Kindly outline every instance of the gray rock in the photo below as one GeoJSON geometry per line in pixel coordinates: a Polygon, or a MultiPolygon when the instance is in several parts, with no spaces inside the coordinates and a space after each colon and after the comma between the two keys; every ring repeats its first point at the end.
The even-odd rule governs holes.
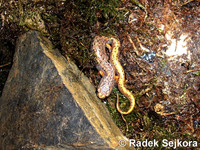
{"type": "Polygon", "coordinates": [[[117,142],[121,139],[129,140],[123,136],[118,128],[113,122],[106,107],[104,105],[96,96],[95,90],[93,86],[89,81],[87,77],[80,72],[73,62],[63,57],[58,50],[53,49],[50,41],[42,36],[37,31],[31,31],[19,37],[14,58],[14,62],[0,99],[0,150],[27,149],[40,149],[57,150],[72,149],[76,150],[81,149],[85,150],[92,149],[108,149],[128,149],[128,147],[120,147],[117,142]]]}

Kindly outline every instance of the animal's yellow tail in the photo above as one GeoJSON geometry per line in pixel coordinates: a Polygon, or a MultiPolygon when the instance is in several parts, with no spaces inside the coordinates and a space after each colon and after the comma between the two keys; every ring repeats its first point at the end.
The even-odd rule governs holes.
{"type": "Polygon", "coordinates": [[[113,48],[112,47],[111,58],[111,62],[114,66],[116,70],[118,77],[118,88],[122,94],[126,96],[129,100],[130,104],[130,106],[128,110],[129,111],[122,111],[120,108],[119,103],[119,99],[117,99],[117,105],[116,103],[117,110],[122,114],[126,114],[124,115],[131,113],[133,110],[135,106],[135,99],[132,93],[127,89],[126,88],[124,84],[125,80],[125,74],[123,69],[120,63],[118,58],[119,54],[119,51],[120,43],[117,39],[113,38],[111,38],[113,42],[112,46],[113,48]]]}

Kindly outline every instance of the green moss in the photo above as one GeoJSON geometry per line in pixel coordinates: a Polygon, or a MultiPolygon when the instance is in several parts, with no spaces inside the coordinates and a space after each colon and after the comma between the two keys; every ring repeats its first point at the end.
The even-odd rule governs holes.
{"type": "Polygon", "coordinates": [[[200,75],[200,71],[196,71],[198,72],[194,72],[191,74],[198,76],[200,75]]]}
{"type": "Polygon", "coordinates": [[[70,55],[72,59],[83,66],[87,66],[85,65],[92,63],[90,62],[95,62],[95,58],[93,53],[92,55],[90,49],[92,40],[91,39],[91,35],[94,34],[94,29],[97,34],[102,35],[116,35],[116,30],[123,15],[117,8],[118,8],[121,2],[117,0],[104,1],[100,0],[94,1],[80,0],[82,1],[71,1],[69,5],[70,9],[69,8],[70,12],[67,12],[71,19],[70,24],[63,35],[63,40],[61,41],[65,41],[65,46],[64,51],[67,51],[68,55],[70,55]],[[99,24],[99,27],[96,27],[96,24],[99,24]]]}
{"type": "Polygon", "coordinates": [[[30,2],[23,0],[21,1],[11,1],[7,3],[2,4],[4,9],[6,10],[6,14],[4,17],[8,24],[15,24],[25,32],[29,30],[36,30],[40,32],[45,36],[49,36],[53,43],[56,48],[62,49],[62,53],[65,54],[67,53],[69,57],[73,60],[77,62],[80,67],[84,67],[94,61],[94,55],[90,52],[91,36],[94,32],[101,35],[116,35],[116,30],[119,25],[123,23],[123,16],[124,12],[118,9],[122,2],[119,0],[101,1],[103,0],[79,0],[81,1],[73,0],[68,2],[66,1],[61,2],[59,1],[46,1],[44,2],[40,1],[30,2]],[[101,23],[99,27],[95,27],[97,23],[101,23]]]}
{"type": "Polygon", "coordinates": [[[167,60],[163,58],[164,59],[160,59],[161,68],[163,68],[164,69],[168,67],[167,64],[167,60]]]}
{"type": "MultiPolygon", "coordinates": [[[[5,37],[9,37],[14,38],[9,34],[13,32],[17,33],[19,29],[23,29],[20,31],[36,30],[49,37],[53,43],[53,45],[61,50],[63,54],[67,54],[70,58],[74,60],[79,67],[83,68],[89,64],[90,68],[95,61],[95,57],[91,50],[91,42],[95,34],[110,36],[117,36],[119,29],[126,31],[137,30],[131,26],[128,30],[123,28],[125,20],[124,14],[130,11],[130,9],[118,9],[124,1],[116,0],[108,0],[110,1],[102,0],[83,0],[57,1],[45,1],[29,2],[24,0],[18,1],[10,1],[8,2],[4,0],[4,2],[0,4],[3,8],[1,11],[1,17],[5,19],[0,22],[2,25],[5,21],[5,26],[10,24],[17,25],[18,28],[8,26],[3,28],[4,30],[11,29],[7,36],[5,35],[1,35],[1,39],[5,37]],[[6,9],[6,13],[2,11],[6,9]]],[[[127,123],[129,131],[126,131],[126,124],[123,120],[121,115],[116,109],[116,94],[119,94],[120,102],[120,108],[126,111],[129,107],[129,100],[121,94],[117,88],[114,88],[113,91],[109,97],[110,101],[113,105],[107,104],[108,108],[113,118],[113,119],[125,135],[130,138],[134,137],[137,140],[149,139],[150,140],[155,139],[160,140],[165,139],[180,139],[195,140],[191,135],[178,133],[175,123],[171,122],[166,124],[162,118],[156,114],[151,115],[150,109],[148,110],[137,105],[136,106],[132,113],[128,115],[123,115],[127,123]]],[[[144,39],[153,39],[157,37],[142,30],[145,28],[150,28],[157,31],[162,35],[162,30],[157,28],[156,26],[148,22],[143,23],[144,28],[139,28],[138,31],[144,39]]],[[[160,71],[167,69],[167,61],[163,58],[160,62],[160,71]]],[[[146,8],[136,0],[131,0],[130,3],[138,6],[146,12],[146,8]]],[[[138,104],[141,95],[136,95],[136,104],[138,104]]],[[[155,77],[151,84],[156,86],[157,78],[155,77]]],[[[199,72],[193,72],[194,75],[199,75],[199,72]]],[[[176,107],[178,111],[180,106],[176,107]]],[[[18,35],[14,34],[16,38],[18,35]]],[[[156,42],[152,42],[153,45],[156,42]]],[[[183,95],[185,93],[184,89],[183,95]]],[[[161,147],[156,149],[161,149],[161,147]]]]}
{"type": "Polygon", "coordinates": [[[44,21],[42,19],[39,11],[30,12],[26,11],[20,19],[19,24],[21,26],[27,30],[36,30],[42,33],[47,33],[47,31],[45,29],[44,21]]]}
{"type": "MultiPolygon", "coordinates": [[[[107,105],[109,110],[110,111],[114,121],[121,130],[126,137],[131,138],[132,138],[139,141],[143,141],[147,139],[148,141],[152,140],[156,139],[155,140],[159,141],[159,147],[147,148],[145,149],[154,149],[156,150],[165,148],[162,144],[162,140],[164,139],[171,140],[178,139],[184,141],[192,141],[197,140],[196,138],[191,135],[187,134],[183,134],[178,131],[177,132],[178,128],[176,122],[170,121],[172,122],[165,123],[163,118],[162,120],[159,115],[155,114],[152,115],[150,111],[140,110],[137,105],[135,109],[129,115],[125,115],[123,116],[126,121],[126,122],[123,120],[121,114],[118,113],[120,112],[117,112],[115,107],[112,108],[110,105],[107,105]],[[128,126],[128,132],[127,130],[126,123],[128,126]]],[[[127,99],[121,94],[117,88],[114,88],[108,101],[112,101],[112,103],[116,104],[116,94],[119,94],[120,100],[123,104],[119,106],[122,108],[127,109],[128,109],[128,105],[129,103],[127,99]]]]}
{"type": "Polygon", "coordinates": [[[74,4],[80,11],[79,15],[80,14],[84,20],[88,22],[92,25],[96,24],[96,23],[98,20],[98,18],[102,19],[104,23],[108,22],[114,18],[116,19],[120,19],[120,16],[116,8],[118,8],[120,1],[118,0],[103,1],[101,0],[93,0],[89,1],[85,0],[80,0],[82,1],[74,1],[74,4]]]}

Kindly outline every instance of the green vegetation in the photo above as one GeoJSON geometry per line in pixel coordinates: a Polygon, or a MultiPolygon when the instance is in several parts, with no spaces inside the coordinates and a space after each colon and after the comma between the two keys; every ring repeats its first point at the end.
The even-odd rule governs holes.
{"type": "MultiPolygon", "coordinates": [[[[17,37],[22,33],[31,30],[36,30],[51,39],[55,47],[60,49],[63,55],[68,55],[73,60],[74,60],[80,69],[85,69],[88,76],[91,76],[88,70],[95,67],[95,58],[90,49],[92,40],[96,34],[105,35],[110,35],[115,36],[120,34],[118,33],[137,31],[139,32],[138,37],[150,45],[155,49],[157,48],[155,43],[161,43],[157,36],[162,33],[154,22],[141,22],[146,19],[147,15],[146,8],[136,0],[131,0],[127,8],[120,9],[120,7],[124,2],[120,0],[84,0],[58,1],[54,0],[46,1],[9,0],[9,1],[4,0],[0,2],[1,11],[0,9],[1,19],[0,24],[2,24],[2,34],[0,35],[0,39],[14,44],[17,37]],[[142,15],[140,16],[138,26],[127,25],[128,18],[124,17],[129,11],[133,10],[133,6],[139,6],[138,10],[145,11],[145,19],[141,19],[142,15]],[[147,28],[153,28],[150,30],[147,28]]],[[[149,139],[150,140],[154,139],[159,140],[165,139],[196,140],[192,135],[184,134],[177,132],[177,122],[171,121],[167,122],[165,118],[155,113],[152,108],[147,106],[147,104],[142,107],[139,106],[139,100],[142,96],[136,94],[136,100],[137,106],[131,114],[124,116],[125,122],[115,108],[116,100],[116,95],[118,92],[120,99],[120,107],[127,110],[129,106],[129,101],[119,91],[115,87],[108,99],[108,108],[115,122],[126,136],[129,138],[133,138],[139,140],[149,139]]],[[[162,58],[160,61],[161,71],[166,70],[168,68],[166,59],[162,58]]],[[[151,83],[154,86],[156,86],[157,79],[155,77],[151,83]]],[[[198,76],[200,72],[193,72],[194,75],[198,76]]],[[[147,101],[152,103],[154,99],[150,98],[147,101]]],[[[127,53],[130,52],[128,48],[127,53]]],[[[186,92],[186,86],[184,92],[186,92]]]]}

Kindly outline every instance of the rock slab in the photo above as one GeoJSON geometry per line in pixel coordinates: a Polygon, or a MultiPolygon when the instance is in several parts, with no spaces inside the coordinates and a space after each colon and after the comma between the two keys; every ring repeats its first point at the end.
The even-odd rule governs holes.
{"type": "Polygon", "coordinates": [[[50,41],[35,31],[30,31],[20,37],[17,42],[13,65],[3,91],[0,101],[0,150],[27,149],[56,149],[60,150],[69,149],[84,149],[82,150],[91,149],[105,150],[116,149],[130,149],[127,147],[121,147],[117,144],[121,138],[127,140],[113,122],[107,109],[96,96],[95,89],[89,81],[87,77],[80,72],[75,64],[61,55],[58,50],[51,48],[53,47],[50,41]]]}

